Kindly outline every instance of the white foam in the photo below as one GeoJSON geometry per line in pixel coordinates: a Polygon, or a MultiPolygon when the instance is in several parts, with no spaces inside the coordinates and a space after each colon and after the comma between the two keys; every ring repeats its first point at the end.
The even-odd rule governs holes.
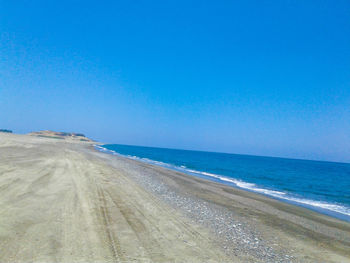
{"type": "Polygon", "coordinates": [[[270,196],[280,199],[286,200],[305,205],[312,207],[315,207],[339,213],[345,215],[350,216],[350,207],[345,207],[341,205],[329,203],[323,201],[319,201],[301,198],[292,196],[284,192],[263,188],[259,187],[253,183],[246,182],[233,178],[229,178],[221,175],[190,169],[183,165],[179,166],[173,165],[171,164],[153,160],[146,158],[142,158],[135,156],[127,155],[123,155],[116,152],[112,150],[107,149],[98,145],[93,145],[98,149],[103,152],[110,153],[114,155],[120,155],[131,159],[149,163],[164,167],[165,167],[197,175],[205,176],[214,178],[224,182],[227,182],[236,186],[240,188],[248,190],[270,196]]]}
{"type": "Polygon", "coordinates": [[[235,184],[237,187],[245,189],[264,194],[270,196],[290,201],[297,203],[324,209],[350,216],[350,208],[341,205],[328,203],[323,201],[319,201],[290,196],[287,193],[279,191],[261,188],[252,183],[250,183],[239,180],[205,172],[201,172],[194,170],[188,170],[189,172],[208,176],[213,177],[222,181],[223,181],[235,184]]]}
{"type": "Polygon", "coordinates": [[[323,201],[319,201],[301,198],[291,196],[284,192],[273,190],[257,187],[255,184],[242,181],[217,175],[203,172],[198,172],[194,171],[200,174],[210,176],[219,179],[219,180],[229,182],[234,184],[238,187],[260,193],[270,196],[290,201],[297,203],[324,209],[350,216],[350,208],[341,205],[328,203],[323,201]]]}

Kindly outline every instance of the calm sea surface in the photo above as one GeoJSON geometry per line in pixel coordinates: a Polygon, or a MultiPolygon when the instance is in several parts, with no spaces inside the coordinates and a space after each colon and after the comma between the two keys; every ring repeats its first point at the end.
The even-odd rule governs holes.
{"type": "Polygon", "coordinates": [[[95,147],[101,151],[113,154],[119,154],[130,158],[184,172],[191,175],[197,176],[266,195],[280,200],[298,205],[348,221],[350,221],[350,164],[329,162],[290,159],[219,153],[146,147],[111,144],[95,147]]]}

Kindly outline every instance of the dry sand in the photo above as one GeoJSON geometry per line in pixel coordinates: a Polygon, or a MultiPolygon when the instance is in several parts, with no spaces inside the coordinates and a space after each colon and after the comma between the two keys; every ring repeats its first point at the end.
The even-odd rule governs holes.
{"type": "Polygon", "coordinates": [[[257,262],[350,262],[350,224],[297,207],[279,202],[259,195],[217,184],[172,171],[95,151],[89,142],[68,142],[57,139],[0,133],[0,262],[244,262],[248,261],[257,262]]]}

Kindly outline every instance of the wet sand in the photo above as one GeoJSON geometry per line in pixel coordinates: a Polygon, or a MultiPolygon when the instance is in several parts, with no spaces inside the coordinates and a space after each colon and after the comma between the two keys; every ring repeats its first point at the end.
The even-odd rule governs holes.
{"type": "Polygon", "coordinates": [[[77,143],[48,138],[0,133],[0,262],[272,262],[350,262],[350,224],[342,221],[256,194],[222,185],[158,167],[95,151],[91,143],[83,142],[77,143]]]}

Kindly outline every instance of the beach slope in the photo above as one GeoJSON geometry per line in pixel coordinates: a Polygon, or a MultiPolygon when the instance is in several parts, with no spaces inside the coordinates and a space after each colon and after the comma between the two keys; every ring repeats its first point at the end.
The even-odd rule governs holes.
{"type": "Polygon", "coordinates": [[[86,154],[86,148],[92,146],[86,143],[69,143],[58,139],[18,135],[0,134],[0,262],[167,262],[171,261],[184,262],[197,262],[224,261],[228,259],[211,241],[207,232],[191,225],[175,211],[162,203],[121,173],[90,155],[86,154]]]}
{"type": "Polygon", "coordinates": [[[0,262],[350,262],[350,224],[262,196],[154,166],[99,152],[94,149],[92,142],[76,140],[70,141],[54,138],[0,133],[0,262]]]}

